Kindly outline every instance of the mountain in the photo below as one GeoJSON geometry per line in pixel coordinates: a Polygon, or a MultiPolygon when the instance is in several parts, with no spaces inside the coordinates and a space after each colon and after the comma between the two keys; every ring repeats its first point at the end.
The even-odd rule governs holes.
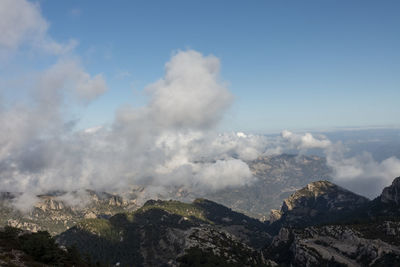
{"type": "Polygon", "coordinates": [[[272,210],[270,217],[271,227],[277,229],[283,227],[297,227],[308,226],[339,221],[347,219],[349,215],[354,216],[370,202],[370,200],[334,184],[328,181],[319,181],[311,183],[294,193],[288,198],[284,200],[280,210],[272,210]]]}
{"type": "Polygon", "coordinates": [[[103,192],[97,192],[90,190],[86,190],[84,196],[73,193],[70,197],[78,200],[77,205],[70,205],[65,201],[66,193],[62,192],[57,192],[50,194],[37,196],[39,201],[26,213],[20,211],[13,206],[13,202],[17,194],[5,193],[0,195],[0,225],[8,225],[30,231],[35,232],[45,230],[54,235],[62,232],[75,225],[80,221],[85,218],[110,217],[117,213],[137,209],[136,200],[126,200],[117,195],[103,192]]]}
{"type": "Polygon", "coordinates": [[[211,266],[222,264],[226,266],[268,266],[269,262],[264,258],[260,250],[271,238],[266,230],[266,224],[213,202],[205,199],[199,199],[190,204],[174,201],[149,201],[141,208],[134,212],[115,215],[108,219],[86,219],[57,237],[57,241],[64,246],[74,245],[81,251],[90,255],[96,260],[110,264],[119,263],[124,266],[178,266],[191,266],[198,261],[204,261],[211,266]]]}
{"type": "Polygon", "coordinates": [[[400,215],[399,190],[400,178],[396,178],[390,186],[385,188],[380,196],[372,201],[326,181],[322,181],[311,183],[285,200],[280,211],[273,211],[271,215],[272,218],[270,228],[271,233],[276,233],[271,244],[264,250],[264,256],[282,265],[306,266],[400,266],[400,215]]]}
{"type": "Polygon", "coordinates": [[[190,204],[177,201],[149,201],[141,208],[134,212],[117,214],[108,219],[86,219],[57,237],[57,241],[63,245],[74,245],[83,253],[87,253],[100,262],[142,266],[277,266],[285,266],[400,266],[400,218],[398,198],[398,177],[392,185],[384,189],[382,195],[372,201],[327,181],[319,181],[310,183],[284,200],[280,211],[272,212],[274,220],[264,223],[209,200],[199,199],[190,204]],[[377,203],[390,208],[382,211],[378,216],[375,212],[377,203]],[[384,211],[389,211],[390,217],[384,211]]]}
{"type": "Polygon", "coordinates": [[[396,178],[391,185],[385,188],[380,196],[371,201],[329,181],[329,171],[323,158],[305,156],[281,155],[261,158],[248,163],[252,172],[258,179],[256,183],[240,189],[225,189],[206,196],[212,199],[196,198],[197,194],[189,189],[174,187],[165,194],[157,197],[164,199],[170,196],[175,199],[195,199],[192,203],[171,200],[148,200],[141,208],[138,202],[146,193],[146,188],[135,188],[123,197],[116,194],[88,190],[79,193],[53,192],[38,196],[39,202],[26,214],[15,209],[17,193],[0,193],[0,225],[9,225],[30,231],[19,232],[10,238],[10,227],[0,230],[0,265],[35,266],[47,266],[53,260],[61,261],[59,265],[70,266],[73,260],[75,266],[91,266],[91,262],[125,266],[225,266],[282,266],[400,266],[400,177],[396,178]],[[271,210],[269,221],[265,221],[250,217],[265,219],[271,206],[278,206],[278,201],[282,204],[279,210],[271,210]],[[78,254],[87,255],[93,260],[82,260],[78,254]],[[26,240],[41,240],[37,242],[26,241],[29,247],[23,245],[26,240]]]}
{"type": "Polygon", "coordinates": [[[311,182],[322,179],[326,180],[330,180],[331,171],[327,165],[325,158],[314,156],[298,155],[282,154],[280,155],[268,156],[260,157],[255,160],[247,162],[253,174],[257,179],[254,184],[238,188],[220,190],[214,193],[201,196],[219,203],[250,216],[266,220],[271,209],[275,209],[279,207],[283,200],[299,189],[311,182]]]}
{"type": "MultiPolygon", "coordinates": [[[[149,200],[141,207],[133,211],[123,211],[110,216],[99,216],[81,219],[76,225],[56,236],[57,243],[62,247],[68,247],[69,254],[63,254],[57,249],[49,234],[39,232],[40,239],[53,248],[38,249],[38,242],[30,242],[29,249],[25,251],[21,243],[15,248],[17,261],[25,257],[33,262],[47,259],[48,251],[53,259],[73,260],[75,255],[87,255],[92,259],[79,263],[74,266],[90,266],[90,262],[98,262],[106,265],[133,266],[338,266],[400,266],[400,221],[399,184],[400,178],[396,178],[391,185],[384,189],[380,196],[371,201],[328,181],[313,182],[298,190],[284,200],[280,211],[272,211],[272,221],[262,222],[207,199],[197,199],[191,203],[176,201],[149,200]],[[35,252],[40,251],[38,258],[32,258],[35,252]]],[[[10,262],[11,253],[6,241],[0,244],[0,260],[5,259],[10,262]]],[[[111,195],[105,195],[102,201],[114,199],[111,195]]],[[[16,235],[13,240],[25,242],[16,235]]],[[[110,201],[121,206],[124,202],[110,201]]],[[[28,237],[36,237],[31,233],[26,233],[28,237]]],[[[54,202],[50,207],[58,207],[54,202]]]]}
{"type": "Polygon", "coordinates": [[[380,201],[381,202],[390,205],[397,206],[397,208],[400,204],[400,177],[398,177],[394,179],[391,185],[385,188],[384,189],[379,199],[380,201]]]}
{"type": "MultiPolygon", "coordinates": [[[[254,184],[240,188],[220,190],[211,194],[201,195],[189,188],[172,187],[166,194],[156,196],[160,199],[175,199],[187,202],[193,201],[197,198],[206,198],[222,204],[232,209],[253,217],[265,220],[271,209],[279,206],[285,198],[308,183],[317,179],[324,178],[328,179],[330,171],[326,164],[325,159],[316,156],[292,155],[285,154],[281,155],[261,157],[248,163],[253,174],[258,179],[254,184]]],[[[108,218],[115,214],[135,210],[140,207],[137,199],[142,199],[146,194],[146,188],[140,187],[133,187],[127,195],[121,196],[113,193],[97,192],[87,189],[84,194],[75,192],[70,193],[62,192],[53,192],[38,196],[38,201],[32,209],[27,212],[23,213],[16,209],[13,203],[18,194],[6,192],[0,193],[0,226],[8,225],[35,232],[46,229],[52,235],[58,234],[72,227],[84,218],[108,218]]]]}
{"type": "Polygon", "coordinates": [[[369,208],[368,213],[370,216],[379,217],[395,217],[400,216],[400,177],[396,177],[398,178],[394,179],[391,185],[383,189],[382,194],[372,201],[369,208]]]}

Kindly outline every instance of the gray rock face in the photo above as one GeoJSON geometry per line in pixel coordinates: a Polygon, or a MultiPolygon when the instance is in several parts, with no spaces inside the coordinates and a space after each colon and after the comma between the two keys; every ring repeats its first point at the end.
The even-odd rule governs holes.
{"type": "Polygon", "coordinates": [[[390,204],[400,205],[400,177],[397,177],[392,183],[391,185],[385,188],[384,189],[381,195],[381,202],[385,203],[390,204]]]}
{"type": "MultiPolygon", "coordinates": [[[[321,266],[329,261],[339,263],[345,266],[371,266],[378,262],[384,262],[388,256],[393,257],[400,257],[400,250],[398,246],[378,239],[370,239],[365,237],[364,234],[356,229],[358,226],[329,225],[321,227],[310,227],[303,229],[292,229],[282,228],[279,233],[274,239],[269,249],[272,251],[278,248],[278,253],[290,255],[290,263],[296,266],[321,266]]],[[[384,238],[385,233],[381,232],[384,238]]]]}

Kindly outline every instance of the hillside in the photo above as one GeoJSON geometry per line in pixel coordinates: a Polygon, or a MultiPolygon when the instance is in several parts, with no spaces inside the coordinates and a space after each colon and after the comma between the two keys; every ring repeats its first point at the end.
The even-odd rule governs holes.
{"type": "Polygon", "coordinates": [[[391,185],[384,189],[381,195],[372,201],[351,192],[326,181],[315,182],[296,192],[289,198],[285,200],[280,211],[271,213],[274,219],[270,227],[271,232],[278,231],[272,242],[264,251],[264,255],[274,261],[284,265],[307,266],[399,266],[400,262],[400,206],[398,201],[400,191],[398,190],[400,178],[396,178],[391,185]]]}
{"type": "Polygon", "coordinates": [[[268,266],[268,262],[263,257],[259,249],[271,238],[266,231],[266,225],[259,221],[233,211],[216,203],[206,200],[200,199],[190,204],[174,201],[149,201],[141,208],[134,212],[118,214],[108,219],[85,219],[76,226],[63,233],[56,238],[61,245],[75,245],[81,252],[90,254],[95,260],[115,265],[118,261],[121,265],[150,266],[162,266],[167,263],[170,267],[180,263],[184,266],[206,255],[210,260],[209,264],[223,263],[232,266],[268,266]]]}

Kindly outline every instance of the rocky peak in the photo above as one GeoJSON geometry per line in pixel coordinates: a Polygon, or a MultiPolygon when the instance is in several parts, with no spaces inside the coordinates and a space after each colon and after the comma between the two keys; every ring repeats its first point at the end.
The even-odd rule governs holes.
{"type": "Polygon", "coordinates": [[[334,184],[328,181],[319,181],[311,183],[294,193],[288,198],[284,200],[280,211],[272,210],[270,222],[273,223],[291,226],[303,226],[317,224],[338,219],[351,212],[356,211],[362,206],[369,202],[368,198],[363,197],[334,184]]]}
{"type": "Polygon", "coordinates": [[[352,192],[334,184],[328,181],[317,181],[308,184],[303,188],[299,190],[294,193],[288,198],[284,200],[281,210],[281,212],[287,212],[293,210],[297,208],[304,208],[308,207],[310,208],[317,207],[325,209],[334,210],[339,210],[347,207],[348,204],[352,205],[356,205],[365,203],[369,201],[367,198],[358,195],[352,192]]]}
{"type": "Polygon", "coordinates": [[[381,202],[389,204],[393,204],[398,205],[400,204],[400,177],[398,177],[394,179],[391,185],[383,189],[383,191],[381,195],[381,202]]]}

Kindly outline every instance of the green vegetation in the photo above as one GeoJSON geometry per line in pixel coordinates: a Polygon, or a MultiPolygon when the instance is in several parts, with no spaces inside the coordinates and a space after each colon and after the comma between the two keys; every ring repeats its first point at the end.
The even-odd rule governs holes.
{"type": "Polygon", "coordinates": [[[119,241],[120,237],[120,231],[113,226],[110,222],[109,220],[95,218],[97,219],[85,219],[80,222],[77,226],[77,227],[81,229],[89,232],[96,235],[104,238],[108,240],[116,242],[119,241]]]}
{"type": "Polygon", "coordinates": [[[173,200],[165,201],[158,200],[158,201],[151,200],[146,202],[144,206],[133,213],[145,212],[151,209],[160,209],[168,212],[174,214],[176,214],[189,219],[196,219],[207,222],[212,223],[205,217],[204,210],[192,204],[182,202],[173,200]]]}
{"type": "MultiPolygon", "coordinates": [[[[169,261],[181,253],[185,245],[180,239],[173,237],[176,233],[178,237],[191,228],[198,227],[199,235],[195,238],[191,236],[192,240],[196,240],[199,244],[210,242],[219,248],[222,254],[226,257],[222,262],[226,264],[218,266],[227,266],[228,259],[234,259],[241,263],[240,266],[255,266],[250,262],[262,262],[260,253],[244,244],[243,241],[235,240],[220,229],[234,224],[234,229],[241,229],[241,235],[248,237],[250,247],[253,243],[252,240],[263,240],[262,245],[265,245],[264,231],[265,225],[259,221],[233,211],[212,201],[198,200],[191,204],[174,201],[153,201],[147,201],[144,206],[135,212],[118,214],[113,216],[107,220],[103,219],[85,219],[76,227],[70,229],[58,237],[63,244],[74,245],[81,251],[90,255],[95,260],[109,264],[114,264],[119,261],[121,265],[150,266],[155,266],[161,262],[169,261]],[[208,237],[209,230],[212,235],[208,238],[201,235],[206,234],[208,237]]],[[[256,244],[261,246],[261,241],[256,244]]]]}

